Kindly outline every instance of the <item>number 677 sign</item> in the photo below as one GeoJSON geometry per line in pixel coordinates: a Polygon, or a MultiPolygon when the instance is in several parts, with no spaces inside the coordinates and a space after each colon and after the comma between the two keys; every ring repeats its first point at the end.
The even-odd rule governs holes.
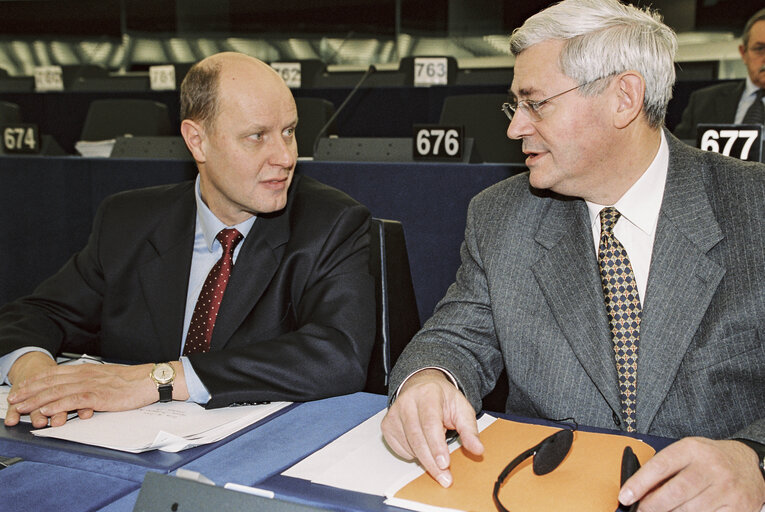
{"type": "Polygon", "coordinates": [[[762,135],[763,127],[756,125],[708,125],[700,124],[697,130],[697,145],[700,149],[738,158],[750,161],[762,161],[762,135]]]}

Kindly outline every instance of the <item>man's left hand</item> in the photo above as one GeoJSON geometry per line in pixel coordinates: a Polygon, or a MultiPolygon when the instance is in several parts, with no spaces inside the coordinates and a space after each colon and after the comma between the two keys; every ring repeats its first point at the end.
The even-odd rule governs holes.
{"type": "Polygon", "coordinates": [[[54,365],[32,378],[14,384],[8,398],[8,402],[20,414],[27,414],[38,410],[44,417],[51,418],[51,427],[66,422],[66,411],[77,411],[82,419],[92,416],[93,411],[115,411],[135,409],[157,401],[157,389],[149,377],[152,364],[128,366],[105,364],[54,365]]]}
{"type": "Polygon", "coordinates": [[[747,512],[759,512],[765,501],[765,482],[759,469],[757,457],[754,451],[744,443],[728,440],[720,441],[697,437],[682,439],[662,450],[644,464],[638,472],[626,481],[619,494],[619,501],[627,506],[640,499],[639,512],[688,511],[698,512],[724,510],[747,512]]]}

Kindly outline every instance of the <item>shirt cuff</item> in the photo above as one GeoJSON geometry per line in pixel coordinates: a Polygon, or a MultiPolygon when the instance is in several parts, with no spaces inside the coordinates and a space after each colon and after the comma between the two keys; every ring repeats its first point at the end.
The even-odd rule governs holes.
{"type": "Polygon", "coordinates": [[[397,389],[394,398],[389,402],[392,403],[398,396],[402,388],[407,381],[416,374],[424,370],[433,369],[441,371],[452,383],[459,390],[459,386],[457,382],[455,377],[447,370],[443,368],[435,366],[421,368],[410,374],[405,378],[397,389]]]}
{"type": "Polygon", "coordinates": [[[187,356],[181,356],[180,360],[183,366],[186,384],[189,395],[188,401],[194,402],[200,404],[205,404],[210,400],[211,396],[209,392],[199,378],[189,360],[187,356]]]}
{"type": "Polygon", "coordinates": [[[32,352],[41,352],[48,355],[52,359],[54,359],[52,355],[46,350],[39,347],[23,347],[1,357],[0,358],[0,384],[11,384],[8,380],[8,373],[18,358],[27,353],[32,352]]]}

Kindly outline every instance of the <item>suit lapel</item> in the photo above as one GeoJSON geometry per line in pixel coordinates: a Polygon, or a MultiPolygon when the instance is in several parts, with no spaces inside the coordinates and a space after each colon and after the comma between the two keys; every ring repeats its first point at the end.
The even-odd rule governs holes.
{"type": "Polygon", "coordinates": [[[655,240],[643,312],[638,360],[638,386],[637,413],[638,431],[647,431],[674,380],[678,368],[724,273],[724,269],[706,256],[707,252],[724,238],[715,218],[701,178],[706,171],[703,163],[692,150],[667,133],[670,153],[668,175],[655,240]]]}
{"type": "Polygon", "coordinates": [[[189,187],[188,191],[177,201],[178,205],[170,209],[169,214],[158,222],[154,231],[150,233],[145,242],[148,253],[154,255],[149,261],[139,267],[138,272],[147,306],[157,333],[162,352],[166,360],[176,360],[179,355],[185,311],[185,305],[194,239],[195,215],[196,209],[194,201],[193,188],[189,187]]]}
{"type": "MultiPolygon", "coordinates": [[[[220,350],[228,341],[257,303],[271,282],[279,267],[284,249],[290,235],[288,208],[274,215],[259,216],[245,240],[232,272],[231,278],[225,292],[211,340],[211,350],[220,350]]],[[[291,187],[296,187],[296,182],[291,187]]]]}
{"type": "Polygon", "coordinates": [[[604,305],[602,286],[599,279],[588,211],[583,200],[550,201],[550,208],[543,218],[535,240],[548,250],[531,268],[541,289],[560,328],[583,368],[613,410],[620,410],[617,381],[611,337],[604,305]]]}
{"type": "Polygon", "coordinates": [[[741,81],[735,87],[731,87],[722,93],[719,99],[713,103],[716,111],[716,118],[721,119],[727,119],[729,123],[734,123],[736,113],[740,99],[745,87],[745,81],[741,81]]]}

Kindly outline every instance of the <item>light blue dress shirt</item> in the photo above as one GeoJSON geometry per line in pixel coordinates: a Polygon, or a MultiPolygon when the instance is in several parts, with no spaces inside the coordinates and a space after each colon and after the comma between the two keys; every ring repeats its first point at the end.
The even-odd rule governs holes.
{"type": "MultiPolygon", "coordinates": [[[[222,248],[216,237],[217,233],[224,228],[235,228],[246,238],[256,219],[254,216],[239,224],[232,226],[227,226],[218,219],[201,199],[199,175],[195,184],[195,196],[197,211],[193,252],[190,273],[188,283],[183,332],[179,345],[179,354],[184,370],[186,382],[191,401],[202,404],[210,400],[210,394],[197,375],[187,357],[182,356],[188,329],[199,294],[209,272],[222,255],[222,248]]],[[[25,347],[0,357],[0,382],[8,384],[7,375],[14,362],[22,355],[28,352],[37,351],[53,356],[47,351],[38,347],[25,347]]],[[[245,240],[241,241],[235,249],[233,259],[235,264],[245,240]]]]}
{"type": "MultiPolygon", "coordinates": [[[[736,114],[734,120],[736,124],[741,124],[746,113],[749,108],[755,100],[756,95],[759,89],[751,80],[747,75],[745,88],[738,105],[736,114]]],[[[761,100],[765,105],[765,97],[761,100]]]]}

